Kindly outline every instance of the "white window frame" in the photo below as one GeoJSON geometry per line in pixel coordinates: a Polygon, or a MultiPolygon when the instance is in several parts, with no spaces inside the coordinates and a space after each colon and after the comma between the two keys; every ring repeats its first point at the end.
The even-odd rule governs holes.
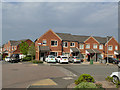
{"type": "Polygon", "coordinates": [[[63,47],[69,47],[68,46],[68,42],[63,42],[63,47]],[[66,45],[67,43],[67,46],[66,45]]]}
{"type": "Polygon", "coordinates": [[[42,45],[45,45],[47,44],[47,41],[45,40],[44,39],[42,43],[44,44],[42,45]],[[43,42],[45,41],[46,43],[43,42]]]}
{"type": "Polygon", "coordinates": [[[70,47],[75,47],[75,42],[71,42],[70,45],[70,47]],[[72,44],[72,45],[71,46],[71,44],[72,44]]]}
{"type": "Polygon", "coordinates": [[[93,48],[96,49],[97,49],[98,45],[97,44],[93,44],[93,48]]]}
{"type": "Polygon", "coordinates": [[[14,47],[12,45],[12,50],[14,50],[14,47]]]}
{"type": "Polygon", "coordinates": [[[101,43],[99,46],[100,51],[101,50],[103,49],[103,45],[101,43]]]}
{"type": "Polygon", "coordinates": [[[86,45],[86,49],[90,49],[90,44],[87,44],[86,45]],[[87,45],[89,45],[89,47],[87,47],[87,45]]]}
{"type": "Polygon", "coordinates": [[[111,45],[109,45],[108,48],[109,51],[112,51],[113,49],[113,46],[111,45]],[[112,48],[110,48],[111,46],[112,48]]]}
{"type": "Polygon", "coordinates": [[[118,50],[118,46],[116,44],[115,49],[116,50],[118,50]]]}
{"type": "Polygon", "coordinates": [[[80,44],[79,46],[81,47],[78,48],[83,49],[84,49],[84,44],[80,44]]]}
{"type": "Polygon", "coordinates": [[[58,41],[56,40],[51,40],[51,46],[57,46],[58,45],[58,41]],[[54,41],[54,44],[56,41],[56,44],[52,45],[52,41],[54,41]]]}

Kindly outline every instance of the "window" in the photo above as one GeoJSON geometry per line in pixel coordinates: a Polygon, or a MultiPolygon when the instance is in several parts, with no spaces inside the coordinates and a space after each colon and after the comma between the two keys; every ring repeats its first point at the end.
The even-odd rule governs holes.
{"type": "Polygon", "coordinates": [[[75,44],[76,43],[72,42],[71,41],[70,46],[75,46],[75,44]]]}
{"type": "Polygon", "coordinates": [[[103,49],[103,45],[99,45],[99,49],[103,49]]]}
{"type": "Polygon", "coordinates": [[[93,48],[96,49],[97,49],[97,44],[93,44],[93,48]]]}
{"type": "Polygon", "coordinates": [[[90,48],[90,44],[86,44],[86,48],[90,48]]]}
{"type": "Polygon", "coordinates": [[[84,44],[80,44],[80,49],[84,49],[84,44]]]}
{"type": "Polygon", "coordinates": [[[16,46],[14,48],[16,51],[16,46]]]}
{"type": "Polygon", "coordinates": [[[14,47],[12,45],[12,50],[14,50],[14,47]]]}
{"type": "Polygon", "coordinates": [[[51,41],[51,46],[57,46],[57,41],[51,41]]]}
{"type": "Polygon", "coordinates": [[[10,48],[9,46],[9,50],[10,52],[10,48]]]}
{"type": "Polygon", "coordinates": [[[112,50],[114,48],[112,46],[108,46],[108,50],[112,50]]]}
{"type": "Polygon", "coordinates": [[[115,49],[116,50],[118,50],[118,46],[116,44],[115,49]]]}
{"type": "Polygon", "coordinates": [[[43,40],[43,45],[46,45],[47,41],[45,40],[43,40]]]}
{"type": "Polygon", "coordinates": [[[67,42],[63,42],[63,47],[67,47],[68,45],[68,43],[67,42]]]}
{"type": "Polygon", "coordinates": [[[57,52],[50,52],[50,55],[57,56],[57,52]]]}

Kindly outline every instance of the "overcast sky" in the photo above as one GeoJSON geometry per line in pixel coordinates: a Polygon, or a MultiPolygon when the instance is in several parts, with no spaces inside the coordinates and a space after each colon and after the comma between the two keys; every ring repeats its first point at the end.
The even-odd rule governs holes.
{"type": "Polygon", "coordinates": [[[112,2],[111,3],[105,2],[104,3],[100,2],[83,2],[85,3],[80,2],[72,3],[74,2],[67,3],[69,2],[56,2],[58,3],[52,2],[39,2],[41,3],[35,2],[37,3],[29,2],[16,3],[18,2],[14,3],[3,3],[3,5],[2,10],[3,8],[2,15],[2,31],[3,29],[2,35],[3,43],[5,43],[9,40],[13,40],[28,39],[28,38],[34,41],[37,37],[38,38],[44,33],[48,30],[51,29],[55,32],[68,33],[82,35],[102,36],[108,36],[106,35],[113,36],[117,39],[118,39],[118,3],[112,2]]]}

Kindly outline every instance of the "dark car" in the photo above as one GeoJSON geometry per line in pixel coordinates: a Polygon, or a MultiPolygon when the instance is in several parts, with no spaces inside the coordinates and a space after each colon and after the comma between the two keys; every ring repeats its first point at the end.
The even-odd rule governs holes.
{"type": "MultiPolygon", "coordinates": [[[[108,58],[108,63],[111,63],[118,64],[120,61],[115,58],[109,57],[108,58]]],[[[107,63],[107,57],[103,58],[106,60],[107,63]]]]}
{"type": "Polygon", "coordinates": [[[11,61],[9,61],[13,63],[14,62],[19,62],[20,61],[19,56],[19,54],[12,54],[10,58],[11,58],[11,61]]]}

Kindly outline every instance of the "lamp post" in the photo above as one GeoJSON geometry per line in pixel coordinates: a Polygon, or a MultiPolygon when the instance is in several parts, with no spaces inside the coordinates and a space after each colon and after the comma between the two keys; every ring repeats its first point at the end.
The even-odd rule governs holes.
{"type": "Polygon", "coordinates": [[[107,61],[106,65],[110,65],[108,63],[108,35],[107,37],[107,61]]]}

